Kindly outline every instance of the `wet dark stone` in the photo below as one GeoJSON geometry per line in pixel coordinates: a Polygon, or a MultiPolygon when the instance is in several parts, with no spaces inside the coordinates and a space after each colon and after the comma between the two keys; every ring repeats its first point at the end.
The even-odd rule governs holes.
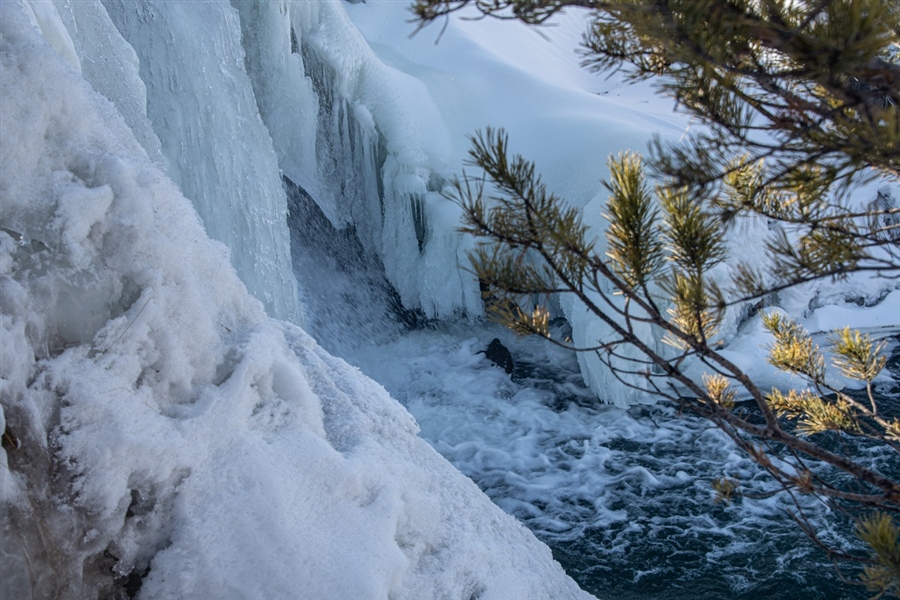
{"type": "Polygon", "coordinates": [[[512,374],[514,367],[514,362],[510,352],[501,342],[498,338],[494,338],[484,352],[485,356],[496,365],[504,369],[507,374],[512,374]]]}

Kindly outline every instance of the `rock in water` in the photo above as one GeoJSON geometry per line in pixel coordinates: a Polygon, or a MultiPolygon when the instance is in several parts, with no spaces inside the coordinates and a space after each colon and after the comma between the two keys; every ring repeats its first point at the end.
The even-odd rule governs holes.
{"type": "Polygon", "coordinates": [[[512,373],[514,366],[514,362],[510,352],[501,342],[498,338],[494,338],[484,352],[487,358],[496,365],[504,369],[508,375],[512,373]]]}

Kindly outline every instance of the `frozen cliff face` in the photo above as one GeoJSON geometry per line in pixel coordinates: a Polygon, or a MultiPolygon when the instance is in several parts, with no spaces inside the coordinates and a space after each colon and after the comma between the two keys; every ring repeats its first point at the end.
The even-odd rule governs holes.
{"type": "Polygon", "coordinates": [[[467,242],[455,233],[459,216],[440,195],[446,176],[453,172],[447,124],[427,86],[415,76],[385,64],[370,47],[349,18],[342,2],[295,2],[275,3],[233,2],[240,12],[248,67],[261,114],[271,133],[283,174],[313,199],[336,228],[352,227],[365,251],[382,263],[386,277],[407,309],[421,309],[431,317],[446,317],[466,311],[477,315],[481,308],[475,283],[458,269],[459,247],[467,242]]]}
{"type": "MultiPolygon", "coordinates": [[[[18,2],[0,2],[0,127],[8,143],[0,144],[0,200],[3,210],[0,234],[0,420],[7,433],[0,471],[0,592],[4,598],[81,598],[138,596],[142,598],[536,598],[587,598],[552,559],[550,551],[416,436],[416,422],[382,388],[339,359],[330,356],[297,326],[271,320],[237,276],[224,245],[208,238],[193,207],[136,140],[125,119],[47,41],[34,24],[18,2]]],[[[210,18],[205,3],[186,3],[210,18]]],[[[228,18],[205,23],[229,26],[228,18]]]]}
{"type": "Polygon", "coordinates": [[[113,23],[140,58],[140,76],[147,90],[147,115],[159,140],[167,172],[197,209],[208,233],[228,246],[233,264],[252,293],[260,299],[273,316],[298,322],[301,318],[296,282],[292,272],[286,219],[287,209],[271,139],[260,117],[245,67],[238,13],[226,2],[182,3],[108,0],[104,4],[113,23]]]}
{"type": "Polygon", "coordinates": [[[457,268],[462,240],[454,231],[459,218],[439,194],[445,178],[452,173],[447,127],[426,86],[416,78],[386,65],[374,54],[348,17],[341,2],[204,2],[202,8],[183,3],[103,1],[80,3],[41,3],[39,14],[58,12],[66,27],[55,38],[71,63],[85,63],[85,77],[118,107],[152,159],[160,161],[198,211],[208,232],[230,249],[232,261],[245,283],[274,316],[300,322],[303,318],[290,262],[282,174],[310,195],[337,228],[352,226],[366,251],[380,262],[404,305],[437,317],[481,310],[476,285],[457,268]]]}

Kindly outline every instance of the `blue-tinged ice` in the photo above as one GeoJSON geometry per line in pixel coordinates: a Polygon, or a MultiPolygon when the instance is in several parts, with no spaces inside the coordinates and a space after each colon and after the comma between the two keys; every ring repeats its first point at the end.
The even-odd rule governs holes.
{"type": "Polygon", "coordinates": [[[226,244],[231,253],[231,260],[245,284],[273,316],[297,322],[302,318],[290,256],[289,236],[286,223],[287,206],[271,138],[260,116],[245,65],[238,12],[226,2],[162,2],[107,0],[103,2],[114,24],[140,57],[140,76],[147,88],[147,114],[160,141],[167,172],[196,207],[210,236],[226,244]]]}

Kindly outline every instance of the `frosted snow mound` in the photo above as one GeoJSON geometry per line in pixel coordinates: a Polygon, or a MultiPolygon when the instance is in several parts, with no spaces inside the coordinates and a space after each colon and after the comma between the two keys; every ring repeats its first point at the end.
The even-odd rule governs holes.
{"type": "Polygon", "coordinates": [[[0,3],[0,145],[2,220],[0,227],[0,415],[22,446],[0,455],[0,501],[2,505],[0,595],[13,598],[87,598],[138,592],[140,598],[587,598],[553,560],[549,550],[418,438],[414,419],[379,386],[319,348],[300,328],[271,321],[235,274],[224,246],[209,239],[189,202],[151,161],[112,104],[97,94],[44,40],[18,3],[0,3]]]}

